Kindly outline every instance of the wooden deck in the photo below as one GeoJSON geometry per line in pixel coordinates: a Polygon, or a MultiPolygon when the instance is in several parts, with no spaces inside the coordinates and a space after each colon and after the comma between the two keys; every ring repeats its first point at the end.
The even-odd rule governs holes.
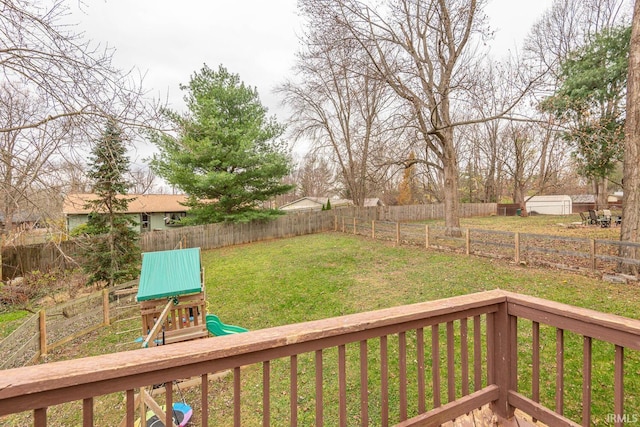
{"type": "MultiPolygon", "coordinates": [[[[156,384],[171,384],[176,380],[194,377],[204,379],[192,399],[199,425],[291,425],[348,425],[353,416],[359,417],[361,426],[508,426],[527,427],[549,425],[590,426],[603,412],[592,413],[592,401],[605,406],[616,427],[624,425],[625,403],[638,398],[638,390],[624,384],[640,370],[640,321],[499,290],[252,331],[247,333],[196,340],[187,345],[168,345],[7,370],[0,377],[0,417],[30,410],[35,427],[57,426],[56,411],[47,409],[71,401],[82,414],[83,427],[104,425],[106,407],[99,399],[114,392],[121,404],[116,413],[126,420],[121,425],[134,427],[137,391],[156,384]],[[564,369],[570,359],[582,358],[581,393],[570,396],[564,390],[577,385],[564,369]],[[541,388],[554,394],[553,410],[542,403],[541,388]],[[209,384],[209,375],[230,370],[225,382],[209,384]],[[581,405],[581,414],[565,411],[568,404],[581,405]],[[592,369],[593,360],[603,361],[607,369],[592,369]],[[543,359],[540,348],[549,349],[554,355],[543,359]],[[601,383],[614,380],[603,396],[601,383]],[[569,338],[579,344],[567,352],[569,338]],[[530,382],[521,381],[520,371],[529,376],[530,382]],[[533,422],[532,415],[543,423],[533,422]]],[[[166,387],[164,402],[168,408],[176,400],[172,387],[166,387]]],[[[171,424],[171,413],[166,414],[165,424],[171,424]]]]}
{"type": "Polygon", "coordinates": [[[496,416],[487,404],[481,408],[467,415],[458,418],[454,421],[447,422],[441,425],[443,427],[520,427],[546,427],[546,425],[538,421],[539,422],[534,423],[531,417],[519,410],[516,410],[514,419],[509,421],[505,421],[496,416]]]}

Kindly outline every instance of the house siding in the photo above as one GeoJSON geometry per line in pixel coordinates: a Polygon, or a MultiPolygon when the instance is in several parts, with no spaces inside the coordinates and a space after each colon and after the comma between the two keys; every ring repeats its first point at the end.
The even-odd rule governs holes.
{"type": "MultiPolygon", "coordinates": [[[[167,214],[163,212],[161,213],[149,213],[149,228],[143,230],[142,225],[142,214],[128,214],[127,216],[135,221],[136,225],[132,227],[134,229],[139,232],[144,232],[156,230],[164,230],[174,228],[166,225],[164,219],[167,214]]],[[[77,227],[88,222],[88,214],[67,214],[66,221],[68,233],[77,227]]]]}

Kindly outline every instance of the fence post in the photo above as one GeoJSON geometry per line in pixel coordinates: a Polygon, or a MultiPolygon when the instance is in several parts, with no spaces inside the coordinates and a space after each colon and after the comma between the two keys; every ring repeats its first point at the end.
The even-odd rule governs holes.
{"type": "Polygon", "coordinates": [[[372,220],[372,239],[376,240],[375,239],[375,220],[372,220]]]}
{"type": "Polygon", "coordinates": [[[344,233],[346,232],[345,223],[345,217],[342,217],[342,232],[344,233]]]}
{"type": "Polygon", "coordinates": [[[356,235],[357,233],[357,219],[358,218],[354,217],[353,222],[353,234],[356,235]]]}
{"type": "Polygon", "coordinates": [[[338,219],[337,215],[334,215],[334,231],[337,232],[338,230],[338,219]]]}
{"type": "Polygon", "coordinates": [[[40,348],[40,356],[47,356],[47,347],[46,324],[46,314],[43,308],[39,313],[39,326],[40,348]]]}
{"type": "Polygon", "coordinates": [[[514,239],[514,244],[515,248],[514,253],[514,260],[516,264],[520,264],[520,237],[519,232],[515,232],[514,239]]]}
{"type": "Polygon", "coordinates": [[[593,271],[596,271],[597,267],[596,252],[596,244],[595,239],[591,239],[590,242],[590,249],[591,263],[591,267],[593,271]]]}
{"type": "Polygon", "coordinates": [[[400,223],[398,222],[396,222],[396,243],[399,248],[400,245],[400,223]]]}
{"type": "Polygon", "coordinates": [[[428,249],[429,249],[430,245],[429,236],[429,224],[425,225],[425,248],[428,249]]]}
{"type": "Polygon", "coordinates": [[[109,300],[109,290],[107,289],[103,289],[103,320],[104,326],[108,326],[110,325],[110,321],[109,300]]]}
{"type": "Polygon", "coordinates": [[[466,250],[466,255],[470,255],[470,230],[468,227],[466,230],[465,242],[466,250]]]}

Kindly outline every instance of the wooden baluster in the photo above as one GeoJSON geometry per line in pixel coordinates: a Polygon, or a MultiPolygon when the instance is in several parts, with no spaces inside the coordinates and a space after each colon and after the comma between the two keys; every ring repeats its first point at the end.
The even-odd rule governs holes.
{"type": "Polygon", "coordinates": [[[83,401],[83,427],[93,427],[94,408],[93,403],[93,398],[84,398],[83,401]]]}
{"type": "Polygon", "coordinates": [[[591,425],[591,394],[592,380],[592,337],[583,336],[583,376],[582,404],[583,408],[582,415],[582,425],[588,427],[591,425]]]}
{"type": "Polygon", "coordinates": [[[338,374],[339,388],[339,423],[340,427],[346,427],[347,425],[346,385],[346,349],[345,345],[339,345],[338,348],[338,360],[339,370],[338,374]]]}
{"type": "Polygon", "coordinates": [[[555,403],[556,405],[555,410],[558,414],[563,415],[564,405],[564,333],[563,329],[557,328],[556,331],[556,392],[555,403]]]}
{"type": "Polygon", "coordinates": [[[297,381],[297,369],[298,371],[297,355],[292,355],[290,358],[290,415],[291,419],[290,422],[290,426],[297,427],[298,418],[297,417],[297,402],[298,398],[297,381]]]}
{"type": "Polygon", "coordinates": [[[368,360],[367,341],[363,339],[360,343],[360,402],[361,424],[363,427],[367,427],[369,425],[368,410],[368,360]]]}
{"type": "Polygon", "coordinates": [[[431,336],[432,340],[432,378],[433,398],[434,408],[441,407],[441,395],[440,372],[440,363],[439,340],[439,325],[432,325],[432,332],[431,336]]]}
{"type": "Polygon", "coordinates": [[[614,413],[616,417],[615,422],[615,427],[622,427],[623,423],[624,415],[624,348],[617,345],[615,346],[614,381],[614,413]]]}
{"type": "Polygon", "coordinates": [[[235,367],[233,372],[234,372],[233,396],[234,400],[234,427],[241,427],[241,376],[240,367],[235,367]]]}
{"type": "Polygon", "coordinates": [[[208,399],[208,373],[201,375],[201,427],[208,427],[209,406],[208,399]]]}
{"type": "Polygon", "coordinates": [[[446,323],[447,354],[447,376],[448,398],[448,402],[451,402],[455,400],[456,393],[455,374],[455,358],[454,335],[454,326],[452,321],[446,323]]]}
{"type": "Polygon", "coordinates": [[[401,331],[398,335],[399,341],[399,389],[400,421],[403,421],[407,419],[407,373],[406,350],[406,333],[401,331]]]}
{"type": "Polygon", "coordinates": [[[482,360],[484,360],[482,353],[481,323],[481,316],[474,316],[474,337],[473,341],[474,349],[474,391],[479,391],[482,387],[482,360]]]}
{"type": "Polygon", "coordinates": [[[417,362],[418,390],[418,412],[422,413],[426,411],[426,398],[425,375],[425,365],[424,342],[424,332],[423,328],[416,329],[417,353],[417,362]]]}
{"type": "Polygon", "coordinates": [[[270,365],[270,361],[264,361],[263,364],[263,423],[262,421],[263,427],[267,427],[270,426],[270,376],[271,370],[270,365]]]}
{"type": "Polygon", "coordinates": [[[380,356],[381,364],[380,368],[381,382],[381,427],[388,427],[389,423],[389,411],[388,366],[388,341],[387,336],[382,336],[380,339],[380,356]]]}
{"type": "Polygon", "coordinates": [[[315,351],[315,387],[316,391],[315,402],[316,406],[315,411],[315,426],[319,427],[323,427],[323,354],[322,349],[315,351]]]}
{"type": "Polygon", "coordinates": [[[467,318],[463,318],[465,319],[460,319],[460,331],[461,353],[461,386],[462,396],[465,396],[469,394],[469,359],[468,336],[468,327],[467,318]]]}

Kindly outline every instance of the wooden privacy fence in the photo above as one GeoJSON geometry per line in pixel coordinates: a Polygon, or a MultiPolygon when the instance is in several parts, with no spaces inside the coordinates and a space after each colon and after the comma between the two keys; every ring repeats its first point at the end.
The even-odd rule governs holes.
{"type": "Polygon", "coordinates": [[[640,266],[640,260],[620,256],[623,250],[633,253],[640,250],[640,243],[626,242],[598,239],[582,238],[502,231],[461,228],[452,230],[449,236],[445,227],[419,224],[384,221],[366,220],[344,217],[336,217],[334,229],[342,232],[367,236],[376,239],[393,241],[398,245],[406,244],[473,255],[512,260],[516,263],[525,263],[533,265],[549,266],[578,271],[611,274],[619,270],[620,266],[640,266]]]}
{"type": "Polygon", "coordinates": [[[108,326],[113,321],[138,310],[139,306],[135,302],[135,290],[139,281],[135,280],[111,288],[96,292],[88,296],[70,301],[66,303],[41,310],[26,320],[14,331],[0,342],[0,369],[5,369],[22,366],[36,362],[40,357],[55,349],[104,326],[108,326]]]}
{"type": "Polygon", "coordinates": [[[244,223],[221,223],[154,231],[141,234],[140,239],[140,247],[143,252],[150,252],[174,249],[180,245],[184,247],[199,247],[204,250],[254,242],[323,232],[333,229],[334,215],[333,211],[319,211],[284,215],[273,220],[244,223]]]}
{"type": "MultiPolygon", "coordinates": [[[[326,211],[317,211],[293,212],[270,221],[258,221],[247,223],[222,223],[151,231],[140,234],[140,246],[143,252],[149,252],[174,249],[178,247],[199,247],[203,249],[211,249],[266,240],[291,237],[334,230],[335,216],[355,217],[368,220],[413,221],[442,218],[444,211],[442,203],[429,205],[360,207],[343,207],[326,211]]],[[[53,269],[65,269],[77,267],[80,262],[80,250],[78,241],[64,241],[59,243],[52,243],[24,246],[7,246],[2,248],[2,280],[9,279],[35,270],[46,271],[53,269]]],[[[476,204],[461,204],[459,212],[462,217],[479,216],[488,216],[496,213],[496,203],[476,204]]]]}

